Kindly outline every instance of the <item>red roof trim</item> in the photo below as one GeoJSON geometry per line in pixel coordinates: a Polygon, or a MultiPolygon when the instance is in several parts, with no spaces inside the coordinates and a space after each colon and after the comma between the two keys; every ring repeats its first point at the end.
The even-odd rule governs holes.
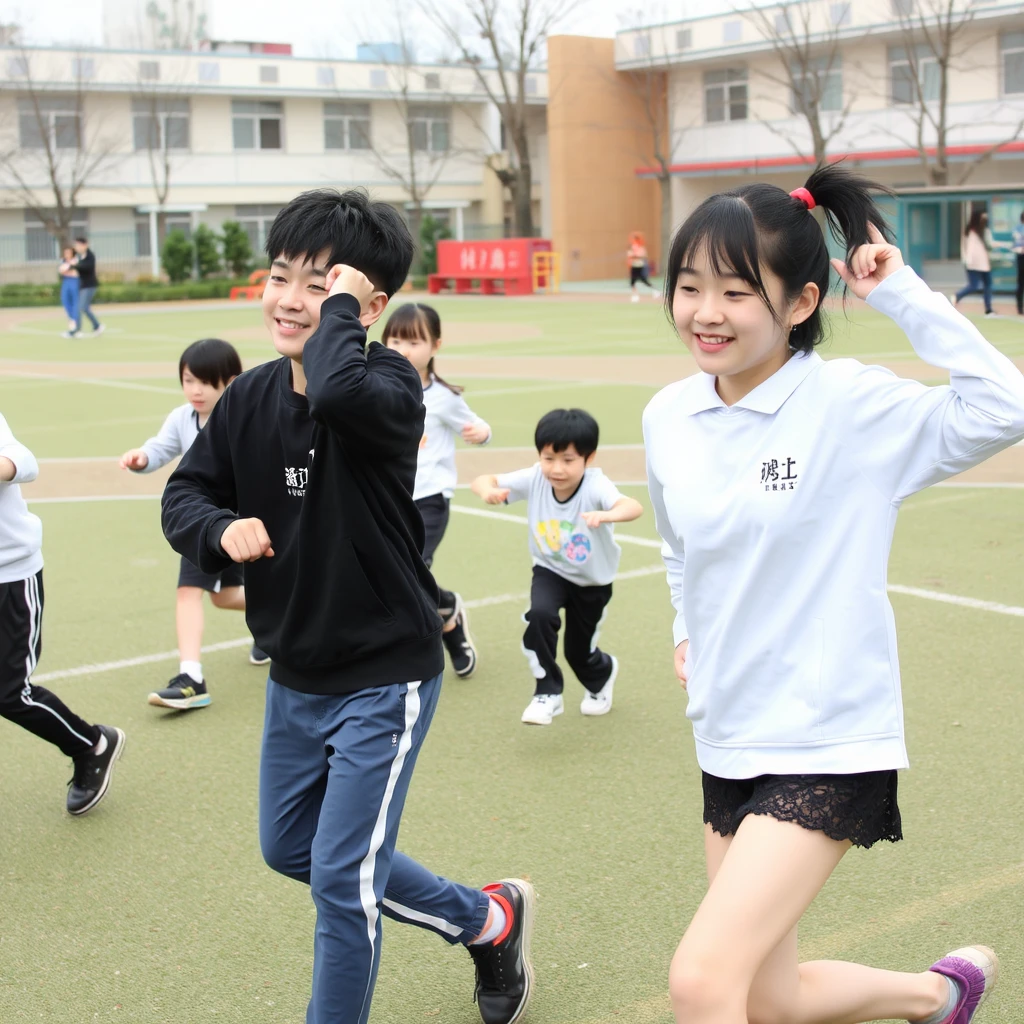
{"type": "MultiPolygon", "coordinates": [[[[708,173],[735,170],[766,170],[806,166],[813,166],[814,157],[795,155],[789,156],[777,156],[762,158],[672,164],[669,169],[672,174],[708,173]]],[[[920,153],[915,148],[858,151],[828,155],[829,162],[847,159],[865,162],[877,162],[914,161],[920,159],[920,153]]],[[[951,158],[979,155],[991,148],[984,145],[947,146],[947,155],[951,158]]],[[[1024,140],[1006,143],[998,147],[997,154],[1024,153],[1024,140]]],[[[634,173],[638,176],[654,176],[659,172],[657,167],[638,167],[634,173]]],[[[928,156],[935,156],[935,146],[927,149],[928,156]]]]}

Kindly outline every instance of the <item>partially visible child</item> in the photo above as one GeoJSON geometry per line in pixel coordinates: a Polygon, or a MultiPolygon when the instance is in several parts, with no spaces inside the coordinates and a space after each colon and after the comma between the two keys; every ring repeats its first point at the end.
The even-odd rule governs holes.
{"type": "MultiPolygon", "coordinates": [[[[457,482],[455,438],[459,435],[467,444],[484,445],[491,439],[491,427],[472,411],[462,397],[463,389],[442,379],[435,371],[434,360],[442,343],[440,316],[430,305],[409,303],[401,306],[390,316],[383,329],[382,342],[406,357],[418,371],[422,383],[425,412],[424,436],[419,450],[413,499],[423,519],[425,531],[423,558],[428,569],[448,526],[451,499],[457,482]]],[[[467,614],[460,594],[439,588],[439,612],[444,623],[442,637],[456,675],[467,679],[475,670],[478,656],[469,631],[467,614]]]]}
{"type": "Polygon", "coordinates": [[[86,813],[97,805],[108,790],[115,761],[120,758],[126,738],[121,728],[87,723],[67,708],[55,694],[31,682],[41,651],[41,623],[44,599],[41,545],[42,525],[38,517],[29,512],[18,485],[36,479],[39,467],[33,454],[15,439],[4,417],[0,414],[0,715],[58,747],[75,764],[65,807],[75,817],[86,813]]]}
{"type": "MultiPolygon", "coordinates": [[[[120,460],[121,468],[145,474],[159,469],[189,449],[230,382],[242,372],[241,360],[233,346],[223,340],[211,338],[197,341],[186,348],[179,361],[179,379],[188,402],[168,415],[159,433],[140,448],[127,451],[120,460]]],[[[162,689],[149,694],[148,700],[151,705],[181,710],[209,706],[211,699],[202,669],[201,653],[204,624],[203,595],[207,591],[215,608],[245,611],[245,600],[241,565],[233,564],[218,574],[204,573],[182,556],[177,589],[176,626],[180,658],[179,673],[162,689]]],[[[270,658],[253,643],[250,653],[251,665],[266,665],[270,658]]]]}
{"type": "Polygon", "coordinates": [[[564,656],[586,691],[579,709],[583,715],[600,716],[611,711],[618,661],[597,647],[598,632],[610,600],[621,551],[614,539],[613,523],[636,520],[644,511],[639,501],[622,495],[601,470],[591,465],[598,446],[599,428],[595,419],[582,409],[556,409],[543,416],[536,427],[535,444],[540,459],[532,467],[500,475],[483,475],[475,479],[471,489],[490,505],[526,500],[534,571],[523,648],[536,680],[535,695],[521,717],[523,723],[548,726],[563,710],[563,676],[556,660],[561,608],[565,610],[564,656]]]}
{"type": "Polygon", "coordinates": [[[75,265],[76,259],[74,249],[70,246],[65,246],[62,251],[62,259],[58,266],[58,272],[61,278],[61,303],[68,317],[68,326],[62,337],[71,338],[77,330],[80,282],[79,275],[75,265]]]}

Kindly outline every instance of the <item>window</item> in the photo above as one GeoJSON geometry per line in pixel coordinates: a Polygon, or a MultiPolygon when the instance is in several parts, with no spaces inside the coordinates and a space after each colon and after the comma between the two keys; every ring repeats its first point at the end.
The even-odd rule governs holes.
{"type": "Polygon", "coordinates": [[[433,72],[424,73],[424,88],[428,90],[439,90],[441,87],[440,74],[433,72]]]}
{"type": "Polygon", "coordinates": [[[682,50],[692,48],[692,30],[691,28],[677,30],[676,35],[676,46],[677,50],[682,50]]]}
{"type": "Polygon", "coordinates": [[[44,149],[47,141],[57,149],[78,149],[82,130],[82,115],[74,97],[37,96],[34,100],[29,98],[18,99],[20,146],[26,149],[44,149]]]}
{"type": "Polygon", "coordinates": [[[850,23],[851,13],[851,4],[847,2],[833,3],[830,6],[830,18],[833,26],[842,26],[850,23]]]}
{"type": "Polygon", "coordinates": [[[280,210],[280,205],[240,205],[235,207],[235,218],[241,225],[248,236],[254,253],[259,253],[264,249],[266,236],[270,226],[280,210]]]}
{"type": "Polygon", "coordinates": [[[278,82],[279,78],[279,70],[277,66],[269,65],[264,65],[259,67],[259,79],[262,84],[273,84],[278,82]]]}
{"type": "Polygon", "coordinates": [[[803,114],[811,110],[816,106],[820,112],[837,111],[842,108],[843,94],[841,65],[839,55],[835,55],[830,62],[826,55],[809,61],[805,67],[795,64],[791,68],[792,79],[795,85],[791,99],[791,112],[803,114]]]}
{"type": "Polygon", "coordinates": [[[525,79],[525,91],[527,95],[537,95],[538,87],[537,79],[533,76],[527,76],[525,79]]]}
{"type": "Polygon", "coordinates": [[[335,75],[333,67],[321,66],[316,69],[316,82],[319,87],[333,87],[335,84],[335,75]]]}
{"type": "Polygon", "coordinates": [[[742,22],[737,19],[732,21],[728,21],[723,24],[723,43],[732,43],[739,42],[742,37],[742,22]]]}
{"type": "Polygon", "coordinates": [[[912,56],[902,47],[890,47],[889,52],[890,78],[890,98],[893,105],[917,103],[920,99],[927,101],[938,100],[940,91],[940,70],[935,56],[927,46],[923,45],[917,47],[912,56]]]}
{"type": "Polygon", "coordinates": [[[373,88],[387,88],[387,74],[386,70],[380,69],[370,69],[370,86],[373,88]]]}
{"type": "Polygon", "coordinates": [[[160,65],[158,61],[146,60],[140,60],[138,66],[138,71],[139,79],[143,81],[158,81],[160,77],[160,65]]]}
{"type": "Polygon", "coordinates": [[[324,102],[324,145],[326,150],[366,150],[371,148],[371,111],[369,103],[356,103],[324,102]]]}
{"type": "Polygon", "coordinates": [[[91,58],[73,58],[72,63],[72,76],[76,81],[89,80],[95,78],[95,61],[91,58]]]}
{"type": "Polygon", "coordinates": [[[164,98],[154,97],[132,98],[133,142],[135,151],[189,150],[190,144],[190,111],[188,98],[164,98]]]}
{"type": "Polygon", "coordinates": [[[10,78],[28,77],[29,71],[28,59],[25,55],[8,57],[6,62],[7,74],[10,78]]]}
{"type": "Polygon", "coordinates": [[[915,0],[891,0],[891,9],[893,14],[898,18],[906,18],[913,14],[915,9],[915,0]]]}
{"type": "Polygon", "coordinates": [[[198,66],[198,78],[200,82],[207,83],[215,83],[220,81],[220,71],[218,62],[201,61],[198,66]]]}
{"type": "MultiPolygon", "coordinates": [[[[51,235],[42,219],[36,212],[26,209],[24,212],[26,260],[32,262],[45,262],[56,261],[59,256],[58,241],[51,235]]],[[[86,211],[76,209],[71,212],[70,234],[72,238],[78,235],[88,236],[88,221],[86,211]]]]}
{"type": "Polygon", "coordinates": [[[705,119],[708,123],[743,120],[747,120],[747,72],[745,67],[737,67],[705,72],[704,77],[705,107],[705,119]]]}
{"type": "Polygon", "coordinates": [[[438,106],[409,106],[410,130],[414,149],[418,151],[447,152],[450,146],[450,108],[438,106]]]}
{"type": "Polygon", "coordinates": [[[282,146],[282,104],[277,101],[259,101],[233,100],[232,105],[232,122],[233,144],[235,150],[280,150],[282,146]]]}
{"type": "Polygon", "coordinates": [[[651,40],[649,35],[639,35],[634,38],[634,57],[646,57],[650,55],[651,51],[651,40]]]}
{"type": "Polygon", "coordinates": [[[1000,42],[1002,73],[1002,83],[1003,93],[1008,95],[1024,93],[1024,32],[1008,32],[1000,35],[1000,42]]]}
{"type": "Polygon", "coordinates": [[[790,18],[788,10],[784,10],[775,14],[774,21],[775,32],[778,37],[789,38],[793,33],[790,18]]]}

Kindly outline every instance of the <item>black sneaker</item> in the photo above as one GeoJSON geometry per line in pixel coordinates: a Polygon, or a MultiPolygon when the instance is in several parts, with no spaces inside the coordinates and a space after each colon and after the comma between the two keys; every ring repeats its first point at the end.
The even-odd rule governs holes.
{"type": "Polygon", "coordinates": [[[486,886],[482,890],[501,903],[507,914],[506,930],[494,943],[467,946],[476,966],[476,981],[474,997],[484,1024],[511,1024],[521,1018],[532,995],[534,976],[530,953],[535,895],[531,884],[519,879],[504,879],[498,883],[486,886]]]}
{"type": "Polygon", "coordinates": [[[205,682],[197,683],[186,673],[181,673],[170,680],[167,687],[158,691],[150,693],[148,699],[150,705],[159,706],[181,710],[208,706],[212,702],[205,682]]]}
{"type": "Polygon", "coordinates": [[[270,656],[263,651],[254,641],[249,654],[249,661],[251,665],[258,666],[269,664],[271,660],[270,656]]]}
{"type": "Polygon", "coordinates": [[[477,653],[468,626],[468,616],[460,594],[455,594],[455,609],[445,622],[449,622],[454,618],[456,622],[454,629],[442,633],[442,639],[451,659],[453,669],[459,678],[468,678],[474,673],[477,663],[477,653]]]}
{"type": "Polygon", "coordinates": [[[69,813],[76,816],[83,815],[95,807],[105,795],[109,786],[114,764],[121,756],[125,742],[125,734],[121,729],[104,725],[97,726],[108,741],[102,754],[88,753],[73,759],[74,772],[69,784],[66,807],[69,813]]]}

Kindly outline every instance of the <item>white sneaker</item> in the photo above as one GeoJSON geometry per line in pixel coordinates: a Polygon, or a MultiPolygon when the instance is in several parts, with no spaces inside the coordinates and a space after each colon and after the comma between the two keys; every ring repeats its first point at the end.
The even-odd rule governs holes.
{"type": "Polygon", "coordinates": [[[618,670],[618,662],[616,656],[611,656],[611,674],[600,691],[594,693],[587,691],[582,700],[580,707],[581,714],[588,716],[599,716],[607,714],[612,709],[613,690],[618,670]]]}
{"type": "Polygon", "coordinates": [[[639,295],[634,293],[631,298],[631,302],[636,303],[640,302],[639,301],[639,295]]]}
{"type": "Polygon", "coordinates": [[[562,695],[552,695],[542,694],[535,696],[522,714],[521,721],[526,724],[543,725],[550,725],[554,717],[563,713],[564,708],[562,695]]]}

